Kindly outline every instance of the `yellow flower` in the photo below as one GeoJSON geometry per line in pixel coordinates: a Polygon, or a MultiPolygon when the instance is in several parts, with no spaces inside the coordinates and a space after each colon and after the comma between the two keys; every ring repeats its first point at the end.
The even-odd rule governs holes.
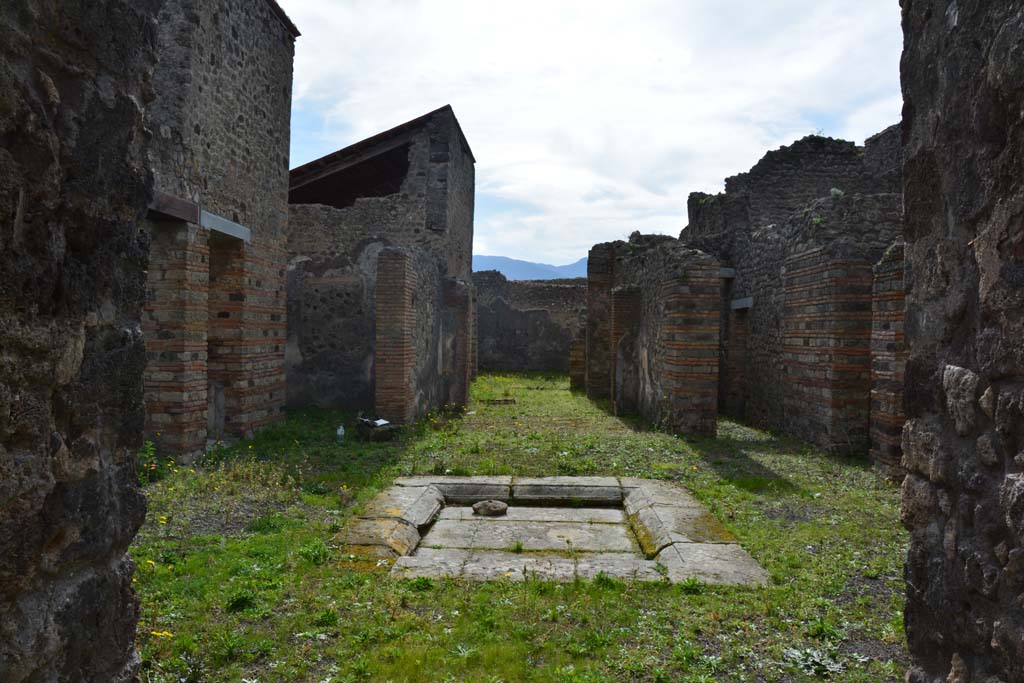
{"type": "Polygon", "coordinates": [[[150,565],[154,567],[156,566],[156,564],[153,560],[149,559],[147,559],[146,562],[150,565]]]}
{"type": "Polygon", "coordinates": [[[250,450],[254,448],[254,447],[251,443],[248,447],[250,450]]]}
{"type": "Polygon", "coordinates": [[[167,524],[167,516],[165,515],[160,515],[159,518],[159,522],[162,526],[167,524]]]}
{"type": "Polygon", "coordinates": [[[150,634],[154,636],[159,638],[164,637],[173,637],[173,634],[171,632],[164,630],[166,631],[151,631],[150,634]]]}

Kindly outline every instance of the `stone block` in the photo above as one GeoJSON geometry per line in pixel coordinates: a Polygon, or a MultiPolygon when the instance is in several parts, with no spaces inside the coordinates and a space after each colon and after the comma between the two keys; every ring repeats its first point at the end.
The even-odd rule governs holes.
{"type": "Polygon", "coordinates": [[[381,546],[389,548],[398,555],[406,555],[416,548],[420,541],[420,536],[415,527],[400,519],[355,518],[350,521],[337,538],[344,546],[381,546]]]}
{"type": "Polygon", "coordinates": [[[614,578],[633,581],[652,582],[663,582],[667,578],[658,571],[658,563],[653,560],[642,559],[632,553],[589,553],[582,554],[576,558],[576,576],[581,579],[593,580],[601,574],[614,578]]]}
{"type": "MultiPolygon", "coordinates": [[[[627,520],[623,511],[618,509],[596,508],[558,508],[536,507],[509,507],[503,518],[508,521],[518,521],[537,522],[541,521],[554,522],[552,521],[590,524],[625,524],[627,520]]],[[[474,514],[471,507],[446,507],[441,511],[440,520],[478,520],[479,516],[474,514]]]]}
{"type": "Polygon", "coordinates": [[[412,579],[420,577],[435,578],[461,578],[463,567],[472,555],[472,551],[455,549],[444,549],[420,548],[412,555],[401,557],[396,560],[390,572],[390,577],[398,579],[412,579]]]}
{"type": "Polygon", "coordinates": [[[532,478],[518,477],[513,480],[512,493],[513,500],[526,502],[549,501],[561,503],[587,505],[614,505],[622,502],[622,491],[617,480],[613,477],[560,477],[532,478]]]}
{"type": "Polygon", "coordinates": [[[531,578],[550,581],[569,582],[575,578],[575,562],[572,558],[544,555],[521,554],[488,550],[474,552],[463,566],[462,575],[466,580],[485,581],[521,581],[531,578]]]}
{"type": "Polygon", "coordinates": [[[512,476],[474,476],[466,477],[420,476],[399,478],[395,480],[395,486],[433,486],[443,494],[446,504],[469,504],[490,499],[508,502],[511,497],[512,476]]]}
{"type": "Polygon", "coordinates": [[[664,567],[670,580],[675,584],[688,579],[696,579],[708,584],[761,586],[766,584],[768,580],[767,572],[739,545],[733,544],[677,543],[664,548],[657,556],[656,561],[664,567]]]}
{"type": "Polygon", "coordinates": [[[362,516],[372,518],[393,518],[402,520],[419,529],[433,521],[444,505],[444,497],[435,486],[416,487],[394,486],[377,496],[366,506],[362,516]]]}

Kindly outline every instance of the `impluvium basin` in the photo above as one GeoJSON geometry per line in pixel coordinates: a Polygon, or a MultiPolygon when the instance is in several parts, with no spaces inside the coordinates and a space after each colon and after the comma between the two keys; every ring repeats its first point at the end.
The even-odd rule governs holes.
{"type": "Polygon", "coordinates": [[[683,487],[663,481],[608,477],[469,477],[425,476],[402,478],[369,503],[363,515],[352,520],[340,535],[347,553],[389,563],[391,575],[398,578],[447,577],[481,581],[537,579],[563,581],[605,575],[626,580],[672,582],[694,579],[711,584],[763,585],[768,578],[764,570],[740,545],[735,537],[683,487]],[[507,514],[495,518],[473,514],[472,505],[482,500],[498,500],[510,504],[507,514]]]}

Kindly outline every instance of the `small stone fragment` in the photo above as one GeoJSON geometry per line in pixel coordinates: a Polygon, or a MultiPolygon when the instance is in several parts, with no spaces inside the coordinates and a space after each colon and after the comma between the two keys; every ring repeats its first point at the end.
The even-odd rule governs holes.
{"type": "Polygon", "coordinates": [[[995,419],[996,393],[994,387],[989,386],[985,391],[979,400],[979,404],[983,412],[991,419],[995,419]]]}
{"type": "Polygon", "coordinates": [[[494,517],[506,515],[509,506],[503,502],[495,500],[486,500],[475,503],[472,507],[475,515],[494,517]]]}
{"type": "Polygon", "coordinates": [[[943,385],[945,392],[947,409],[954,422],[957,433],[962,436],[968,435],[975,428],[975,399],[979,381],[978,375],[968,369],[955,366],[947,365],[943,373],[943,385]]]}

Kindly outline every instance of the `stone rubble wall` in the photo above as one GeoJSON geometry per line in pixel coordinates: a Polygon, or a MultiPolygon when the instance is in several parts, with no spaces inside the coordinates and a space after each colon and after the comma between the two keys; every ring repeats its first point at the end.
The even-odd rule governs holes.
{"type": "Polygon", "coordinates": [[[901,436],[905,418],[903,410],[903,389],[907,350],[904,335],[905,296],[904,291],[904,249],[901,241],[889,248],[873,270],[871,357],[870,458],[875,467],[884,474],[898,480],[902,479],[903,473],[900,463],[902,457],[901,436]]]}
{"type": "Polygon", "coordinates": [[[577,338],[572,343],[570,347],[570,366],[569,370],[570,380],[570,389],[573,391],[585,391],[586,387],[586,347],[585,342],[577,338]]]}
{"type": "MultiPolygon", "coordinates": [[[[323,204],[292,204],[289,231],[287,377],[289,407],[315,406],[370,411],[375,404],[380,357],[376,350],[379,293],[377,289],[379,256],[387,247],[411,250],[435,263],[436,282],[426,283],[426,270],[419,273],[424,295],[441,318],[446,308],[440,300],[444,278],[468,282],[471,275],[474,177],[473,161],[451,114],[438,114],[410,133],[402,146],[408,156],[408,167],[396,193],[380,197],[360,197],[343,209],[323,204]]],[[[421,377],[416,409],[394,409],[390,398],[379,399],[396,415],[416,414],[449,404],[464,405],[463,389],[455,389],[440,380],[456,371],[437,371],[438,386],[428,387],[429,375],[421,377]]],[[[467,352],[457,363],[474,375],[476,319],[474,306],[456,334],[468,336],[457,345],[449,339],[446,353],[467,352]]],[[[396,371],[400,376],[413,370],[400,367],[396,371]]],[[[461,310],[464,304],[459,300],[452,310],[461,310]]],[[[454,386],[462,387],[467,381],[459,380],[454,386]]],[[[471,286],[466,296],[475,297],[471,286]]]]}
{"type": "Polygon", "coordinates": [[[480,367],[489,371],[512,372],[519,371],[568,372],[570,364],[571,346],[586,306],[586,279],[576,279],[545,281],[509,281],[499,271],[482,271],[472,274],[477,294],[477,317],[479,321],[478,351],[480,367]]]}
{"type": "Polygon", "coordinates": [[[611,292],[614,285],[616,250],[622,247],[622,241],[595,245],[588,254],[587,301],[587,315],[584,341],[585,347],[585,379],[587,396],[594,400],[609,398],[611,393],[612,370],[612,355],[610,319],[611,292]]]}
{"type": "Polygon", "coordinates": [[[186,458],[202,451],[207,439],[226,435],[245,436],[281,418],[285,400],[286,272],[287,199],[291,93],[295,34],[272,0],[217,0],[213,2],[186,0],[165,4],[158,19],[160,60],[154,76],[155,100],[147,115],[154,137],[150,157],[157,190],[196,203],[199,208],[250,229],[252,237],[248,244],[184,221],[151,220],[146,223],[155,244],[169,245],[153,255],[144,323],[149,361],[146,381],[147,435],[163,451],[186,458]]]}
{"type": "Polygon", "coordinates": [[[149,201],[151,185],[147,172],[143,108],[152,98],[152,69],[156,59],[154,22],[161,3],[149,0],[96,0],[79,3],[13,0],[0,6],[0,139],[0,356],[0,613],[0,679],[6,683],[72,681],[127,682],[137,676],[139,663],[133,644],[139,609],[131,584],[134,565],[125,552],[145,516],[145,502],[136,481],[136,459],[144,422],[142,383],[145,352],[140,323],[149,242],[138,227],[149,201]]]}
{"type": "Polygon", "coordinates": [[[292,238],[289,244],[292,257],[288,270],[288,313],[287,368],[288,402],[289,407],[317,406],[358,410],[373,405],[374,379],[374,323],[376,316],[376,289],[378,258],[382,249],[394,245],[386,228],[403,223],[400,203],[384,198],[359,199],[351,209],[338,209],[322,205],[293,205],[290,220],[292,238]],[[377,235],[349,228],[348,218],[358,212],[363,225],[375,225],[381,229],[377,235]]]}
{"type": "Polygon", "coordinates": [[[721,309],[719,409],[726,414],[760,426],[801,436],[836,451],[866,450],[869,415],[869,379],[864,370],[870,339],[870,296],[865,301],[864,276],[902,232],[901,196],[897,185],[901,151],[897,126],[868,139],[864,148],[842,141],[811,137],[769,153],[749,172],[726,180],[727,192],[716,195],[693,194],[689,200],[690,224],[679,237],[686,244],[719,257],[735,274],[725,279],[721,309]],[[788,268],[803,268],[811,280],[831,272],[830,261],[858,271],[857,278],[839,277],[820,283],[819,302],[806,297],[807,286],[785,276],[788,268]],[[817,263],[800,263],[801,256],[814,252],[817,263]],[[816,366],[826,362],[828,371],[816,366]],[[833,310],[815,310],[819,305],[833,310]]]}
{"type": "Polygon", "coordinates": [[[587,396],[611,399],[611,410],[617,414],[638,413],[647,420],[678,433],[713,435],[717,427],[718,382],[721,288],[719,260],[696,250],[689,249],[672,237],[634,234],[628,243],[623,241],[594,245],[589,254],[585,373],[587,396]]]}
{"type": "Polygon", "coordinates": [[[1024,123],[1024,43],[1024,7],[1018,2],[952,2],[948,0],[903,0],[904,45],[901,73],[904,94],[906,315],[907,358],[904,404],[908,420],[903,433],[903,522],[912,536],[905,572],[907,591],[905,622],[913,664],[908,683],[1018,683],[1024,680],[1024,359],[1024,123]]]}

